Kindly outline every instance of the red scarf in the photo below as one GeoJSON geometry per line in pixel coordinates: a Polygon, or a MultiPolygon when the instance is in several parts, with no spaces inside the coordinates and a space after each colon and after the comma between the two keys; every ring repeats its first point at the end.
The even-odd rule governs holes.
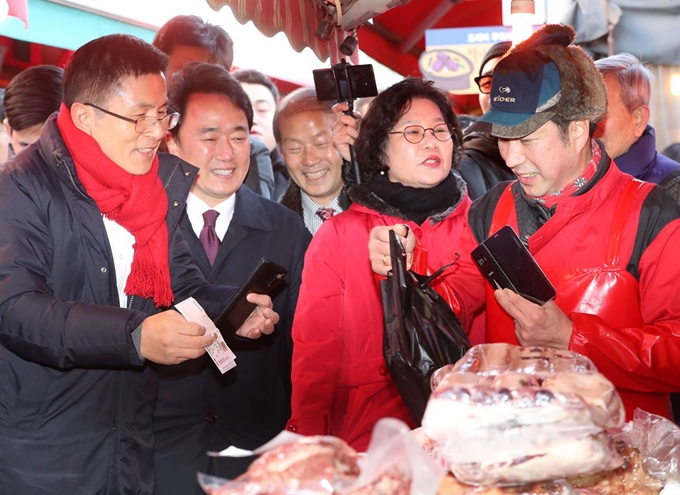
{"type": "Polygon", "coordinates": [[[153,299],[157,307],[169,307],[173,300],[168,260],[169,256],[168,230],[165,221],[168,205],[167,196],[158,173],[158,156],[154,157],[151,170],[145,175],[132,175],[116,164],[104,154],[96,141],[74,125],[68,108],[62,103],[57,119],[57,125],[75,164],[75,170],[86,191],[94,200],[103,214],[123,227],[135,237],[133,262],[125,288],[125,294],[153,299]]]}
{"type": "Polygon", "coordinates": [[[592,155],[590,160],[584,171],[574,180],[558,191],[539,197],[528,197],[540,203],[549,208],[559,203],[562,198],[570,196],[574,194],[587,185],[594,176],[601,158],[601,151],[595,140],[591,138],[591,149],[592,155]]]}

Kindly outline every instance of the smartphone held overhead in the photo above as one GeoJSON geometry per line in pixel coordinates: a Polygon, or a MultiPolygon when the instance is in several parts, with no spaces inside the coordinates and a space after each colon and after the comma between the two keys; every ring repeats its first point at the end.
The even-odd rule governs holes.
{"type": "Polygon", "coordinates": [[[494,288],[510,289],[528,300],[541,305],[554,298],[556,294],[555,289],[541,268],[515,232],[510,226],[504,226],[486,239],[476,248],[471,253],[481,272],[494,288]]]}
{"type": "Polygon", "coordinates": [[[328,69],[319,69],[313,71],[313,75],[317,98],[321,101],[342,101],[349,102],[357,98],[376,96],[378,93],[373,68],[371,64],[359,65],[353,65],[346,63],[344,60],[340,63],[335,65],[328,69]]]}

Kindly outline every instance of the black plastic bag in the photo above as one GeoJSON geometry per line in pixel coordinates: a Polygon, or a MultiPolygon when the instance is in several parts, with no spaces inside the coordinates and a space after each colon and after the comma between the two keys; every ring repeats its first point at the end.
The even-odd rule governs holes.
{"type": "Polygon", "coordinates": [[[420,425],[431,392],[430,381],[431,374],[444,365],[454,363],[461,358],[471,346],[459,320],[449,305],[429,284],[450,265],[446,265],[430,276],[422,276],[406,269],[406,257],[403,247],[394,231],[390,231],[390,240],[392,275],[381,282],[384,319],[384,337],[383,350],[387,367],[414,421],[420,425]]]}

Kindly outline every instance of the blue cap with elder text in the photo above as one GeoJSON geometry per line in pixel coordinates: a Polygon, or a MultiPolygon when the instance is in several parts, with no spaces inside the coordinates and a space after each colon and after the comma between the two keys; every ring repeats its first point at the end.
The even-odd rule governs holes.
{"type": "Polygon", "coordinates": [[[510,54],[498,63],[494,71],[492,89],[490,95],[490,110],[479,118],[469,129],[490,134],[497,137],[512,139],[520,138],[532,133],[551,119],[555,114],[554,108],[561,99],[560,74],[555,63],[537,51],[528,50],[510,54]]]}

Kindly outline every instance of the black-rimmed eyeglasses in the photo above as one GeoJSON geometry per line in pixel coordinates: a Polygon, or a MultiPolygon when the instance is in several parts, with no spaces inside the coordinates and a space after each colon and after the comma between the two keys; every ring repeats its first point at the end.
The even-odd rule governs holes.
{"type": "Polygon", "coordinates": [[[418,144],[424,139],[426,131],[431,131],[433,136],[439,141],[444,142],[450,140],[455,128],[447,123],[442,123],[430,128],[425,128],[419,125],[412,125],[405,127],[403,131],[397,131],[389,132],[389,134],[403,134],[404,138],[410,143],[414,144],[418,144]]]}
{"type": "Polygon", "coordinates": [[[107,114],[122,120],[135,124],[135,131],[140,134],[143,134],[148,132],[156,126],[159,121],[165,131],[173,128],[177,125],[180,115],[178,112],[172,112],[160,118],[158,118],[151,116],[146,116],[135,119],[120,115],[100,107],[91,103],[83,103],[107,114]]]}
{"type": "Polygon", "coordinates": [[[493,79],[493,75],[481,75],[483,76],[478,76],[474,78],[474,80],[478,87],[480,92],[484,94],[490,94],[492,87],[493,79]]]}

